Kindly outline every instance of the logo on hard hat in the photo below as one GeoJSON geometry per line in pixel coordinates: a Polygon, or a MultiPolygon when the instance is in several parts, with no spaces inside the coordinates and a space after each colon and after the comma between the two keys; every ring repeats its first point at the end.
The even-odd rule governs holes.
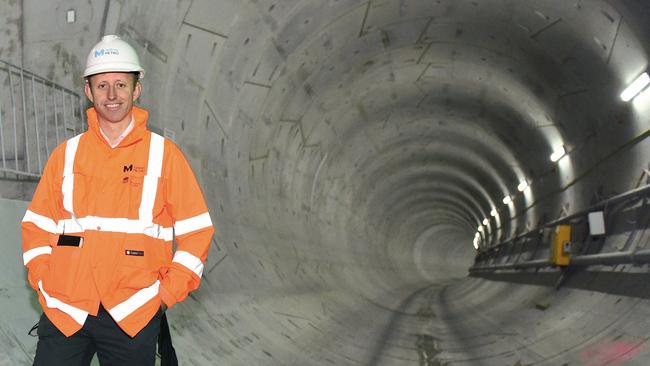
{"type": "Polygon", "coordinates": [[[115,48],[106,48],[104,49],[96,50],[94,54],[95,58],[100,57],[108,55],[119,55],[119,50],[115,48]]]}

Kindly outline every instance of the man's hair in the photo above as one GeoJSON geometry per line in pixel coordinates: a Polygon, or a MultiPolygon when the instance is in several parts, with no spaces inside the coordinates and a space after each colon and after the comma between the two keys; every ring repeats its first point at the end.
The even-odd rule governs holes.
{"type": "MultiPolygon", "coordinates": [[[[140,73],[138,72],[128,72],[133,78],[133,87],[135,90],[135,87],[138,81],[139,81],[140,73]]],[[[86,81],[92,89],[91,81],[91,77],[94,75],[90,75],[86,77],[85,78],[86,81]]]]}

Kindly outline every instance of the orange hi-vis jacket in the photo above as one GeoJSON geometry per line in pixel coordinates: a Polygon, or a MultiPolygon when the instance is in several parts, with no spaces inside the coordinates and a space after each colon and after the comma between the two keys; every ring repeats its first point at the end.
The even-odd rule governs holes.
{"type": "Polygon", "coordinates": [[[168,308],[185,299],[189,292],[198,288],[214,230],[202,193],[190,166],[181,151],[173,142],[147,130],[146,125],[148,114],[146,110],[133,107],[134,129],[113,149],[102,136],[94,107],[87,111],[89,130],[58,145],[52,153],[22,223],[24,264],[28,269],[29,284],[38,292],[41,305],[48,318],[68,337],[82,328],[88,314],[96,316],[101,303],[124,331],[133,337],[152,319],[163,302],[168,308]],[[176,251],[171,246],[175,237],[176,251]]]}

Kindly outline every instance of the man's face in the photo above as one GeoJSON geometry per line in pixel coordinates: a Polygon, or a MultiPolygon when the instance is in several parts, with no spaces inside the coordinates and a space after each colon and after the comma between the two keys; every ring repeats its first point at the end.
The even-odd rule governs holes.
{"type": "Polygon", "coordinates": [[[90,76],[88,81],[85,86],[85,92],[90,101],[93,103],[98,115],[99,120],[103,122],[114,123],[118,123],[130,120],[133,103],[140,95],[141,90],[141,86],[139,82],[135,81],[133,74],[122,72],[109,72],[90,76]]]}

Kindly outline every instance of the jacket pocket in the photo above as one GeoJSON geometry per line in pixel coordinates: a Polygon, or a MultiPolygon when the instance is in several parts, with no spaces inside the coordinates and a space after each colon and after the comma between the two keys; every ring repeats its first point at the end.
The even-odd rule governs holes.
{"type": "Polygon", "coordinates": [[[60,235],[50,235],[52,250],[49,267],[49,273],[45,274],[44,285],[47,291],[52,292],[53,296],[60,295],[66,297],[71,295],[77,283],[83,276],[80,272],[80,264],[82,260],[82,249],[83,238],[79,236],[71,237],[74,238],[79,237],[79,245],[65,245],[68,244],[74,244],[76,240],[60,235]]]}
{"type": "Polygon", "coordinates": [[[139,289],[150,286],[157,278],[157,269],[152,266],[152,257],[154,253],[146,243],[146,238],[141,235],[129,235],[125,240],[120,256],[120,265],[118,273],[120,287],[124,288],[139,289]]]}

